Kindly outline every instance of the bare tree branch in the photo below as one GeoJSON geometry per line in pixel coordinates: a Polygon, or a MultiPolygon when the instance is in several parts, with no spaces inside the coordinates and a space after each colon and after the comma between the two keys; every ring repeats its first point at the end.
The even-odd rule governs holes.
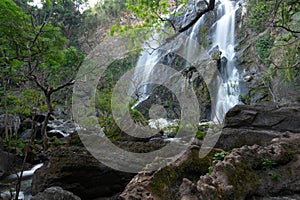
{"type": "Polygon", "coordinates": [[[169,19],[167,18],[163,18],[156,12],[155,11],[155,15],[157,15],[157,16],[160,20],[164,22],[167,21],[169,24],[170,22],[170,24],[175,32],[177,31],[177,29],[173,22],[169,19]]]}
{"type": "Polygon", "coordinates": [[[44,27],[46,25],[46,21],[44,21],[38,31],[35,35],[35,37],[30,46],[30,49],[32,49],[32,48],[35,44],[44,27]]]}
{"type": "Polygon", "coordinates": [[[293,30],[289,28],[282,25],[273,25],[273,27],[280,28],[282,28],[289,32],[293,33],[298,34],[300,33],[300,31],[297,30],[293,30]]]}
{"type": "Polygon", "coordinates": [[[300,65],[300,61],[298,61],[298,62],[291,66],[285,67],[281,67],[277,65],[273,62],[271,63],[278,69],[289,69],[298,67],[300,65]]]}
{"type": "Polygon", "coordinates": [[[75,82],[75,80],[71,79],[73,80],[70,80],[67,82],[61,85],[56,88],[52,89],[50,89],[49,93],[51,94],[60,90],[68,86],[70,86],[74,84],[75,82]]]}

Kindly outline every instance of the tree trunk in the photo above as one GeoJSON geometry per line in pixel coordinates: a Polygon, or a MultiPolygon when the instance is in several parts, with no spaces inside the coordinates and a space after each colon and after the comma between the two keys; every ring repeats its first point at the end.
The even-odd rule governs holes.
{"type": "Polygon", "coordinates": [[[7,100],[7,83],[5,79],[3,79],[4,93],[4,106],[5,114],[4,118],[5,134],[6,140],[9,140],[8,125],[8,115],[7,100]]]}
{"type": "Polygon", "coordinates": [[[25,170],[25,166],[29,150],[30,147],[28,146],[31,145],[27,143],[24,149],[24,155],[25,153],[22,166],[21,171],[19,176],[17,173],[17,180],[16,187],[15,200],[19,200],[19,195],[21,188],[22,179],[24,170],[25,170]]]}
{"type": "Polygon", "coordinates": [[[44,120],[41,131],[43,138],[44,144],[44,148],[48,147],[47,146],[48,139],[47,132],[47,126],[50,118],[53,113],[53,110],[51,98],[51,93],[52,95],[51,91],[47,91],[49,90],[45,91],[44,92],[46,98],[46,102],[48,110],[47,114],[44,120]]]}

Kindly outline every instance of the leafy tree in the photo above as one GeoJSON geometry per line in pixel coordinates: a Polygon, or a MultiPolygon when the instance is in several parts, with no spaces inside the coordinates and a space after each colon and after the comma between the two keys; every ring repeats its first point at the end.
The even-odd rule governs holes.
{"type": "Polygon", "coordinates": [[[96,5],[96,6],[100,6],[99,7],[107,16],[118,17],[120,16],[121,12],[125,10],[125,0],[103,0],[96,5]]]}
{"type": "Polygon", "coordinates": [[[53,94],[73,84],[73,79],[77,69],[80,65],[84,57],[73,47],[66,48],[68,45],[68,40],[63,37],[59,28],[55,27],[50,23],[51,19],[51,15],[46,16],[43,21],[39,21],[39,19],[32,15],[26,14],[11,0],[4,0],[0,2],[1,15],[0,20],[3,25],[0,29],[1,49],[1,72],[4,73],[6,68],[13,69],[9,71],[16,71],[13,76],[19,75],[18,76],[22,77],[23,82],[28,81],[34,84],[36,88],[40,90],[44,94],[47,107],[47,115],[42,127],[42,132],[45,139],[47,138],[46,129],[49,119],[54,110],[52,103],[52,98],[53,94]]]}
{"type": "Polygon", "coordinates": [[[80,7],[85,5],[87,1],[88,0],[62,0],[58,1],[54,0],[50,0],[43,3],[43,9],[40,10],[41,14],[39,14],[43,17],[46,13],[50,13],[50,21],[51,25],[55,26],[60,28],[62,32],[62,35],[69,40],[69,42],[68,46],[74,46],[78,48],[78,50],[80,46],[79,42],[79,38],[80,38],[82,33],[81,28],[83,24],[84,20],[84,16],[82,15],[80,11],[80,7]]]}
{"type": "MultiPolygon", "coordinates": [[[[176,23],[176,16],[182,15],[187,9],[188,0],[175,0],[177,1],[159,0],[150,1],[144,0],[126,0],[126,7],[130,15],[130,19],[127,19],[127,25],[120,28],[121,31],[127,30],[130,27],[138,28],[143,27],[160,27],[171,28],[171,33],[173,33],[172,37],[167,38],[167,42],[181,33],[184,32],[190,28],[205,14],[213,10],[215,6],[215,0],[203,1],[203,5],[202,5],[195,10],[195,15],[186,25],[182,26],[176,23]],[[181,9],[175,9],[180,8],[181,9]]],[[[195,6],[197,1],[194,1],[195,6]]]]}

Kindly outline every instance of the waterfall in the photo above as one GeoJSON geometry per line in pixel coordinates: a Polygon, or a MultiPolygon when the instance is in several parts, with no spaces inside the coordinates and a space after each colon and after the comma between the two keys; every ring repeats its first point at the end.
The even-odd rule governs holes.
{"type": "Polygon", "coordinates": [[[212,49],[217,48],[221,53],[221,62],[220,71],[222,75],[222,80],[219,76],[217,81],[218,83],[217,95],[215,98],[215,107],[212,113],[212,121],[222,121],[226,113],[230,108],[239,103],[238,97],[239,93],[239,75],[238,71],[236,67],[235,52],[234,48],[235,44],[235,14],[239,6],[236,2],[228,0],[220,0],[221,4],[217,8],[217,18],[219,19],[215,24],[215,32],[213,36],[213,42],[212,49]]]}
{"type": "MultiPolygon", "coordinates": [[[[217,77],[216,81],[217,85],[216,91],[211,91],[213,95],[215,105],[212,105],[211,120],[222,122],[226,113],[230,108],[239,103],[238,97],[239,95],[239,74],[236,67],[235,52],[234,48],[235,46],[235,14],[240,5],[237,2],[229,0],[220,0],[217,2],[216,21],[211,28],[212,32],[212,43],[209,52],[210,52],[214,49],[218,49],[221,53],[221,60],[220,72],[221,76],[217,77]]],[[[151,81],[153,77],[151,75],[163,54],[163,53],[157,50],[149,49],[149,46],[155,46],[158,44],[153,39],[146,42],[150,45],[142,51],[135,68],[134,78],[133,78],[135,85],[133,88],[138,88],[138,100],[133,108],[140,103],[148,98],[151,92],[146,83],[151,81]],[[152,51],[152,54],[148,53],[152,51]]],[[[194,24],[188,36],[189,39],[186,42],[186,49],[185,51],[187,60],[194,60],[193,58],[200,57],[199,52],[195,43],[201,27],[204,24],[205,14],[194,24]]],[[[188,67],[190,63],[187,63],[183,68],[188,67]]],[[[161,77],[166,75],[160,74],[161,77]]],[[[186,16],[185,14],[184,20],[186,20],[186,16]]]]}
{"type": "Polygon", "coordinates": [[[133,84],[130,89],[129,94],[132,94],[131,90],[137,91],[138,95],[138,99],[133,108],[140,103],[148,98],[151,91],[149,91],[149,85],[146,83],[151,82],[151,75],[156,64],[158,63],[161,56],[161,52],[155,49],[156,48],[158,47],[157,39],[158,35],[155,34],[151,40],[150,40],[144,44],[144,49],[139,57],[136,65],[135,68],[133,80],[132,82],[133,84]]]}
{"type": "MultiPolygon", "coordinates": [[[[201,17],[193,26],[191,32],[190,31],[188,42],[187,41],[186,56],[187,60],[194,60],[194,58],[198,56],[194,54],[200,53],[196,50],[197,46],[200,46],[196,44],[195,45],[195,41],[197,41],[197,36],[199,32],[199,29],[203,23],[204,19],[204,17],[201,17]]],[[[188,63],[186,63],[186,68],[188,65],[188,63]]]]}

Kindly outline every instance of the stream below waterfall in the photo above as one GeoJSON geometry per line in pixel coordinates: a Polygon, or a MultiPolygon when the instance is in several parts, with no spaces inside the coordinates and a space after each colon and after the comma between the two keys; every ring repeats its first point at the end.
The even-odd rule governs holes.
{"type": "MultiPolygon", "coordinates": [[[[44,165],[42,163],[34,166],[29,170],[27,170],[23,171],[21,185],[20,189],[19,198],[17,199],[24,200],[28,200],[32,197],[31,196],[30,192],[27,192],[26,190],[31,187],[32,179],[32,177],[35,171],[44,165]]],[[[12,186],[3,187],[5,188],[0,188],[0,199],[7,200],[13,199],[15,196],[15,191],[14,184],[10,185],[12,186]]],[[[20,176],[21,172],[19,172],[15,174],[12,174],[4,178],[5,179],[0,182],[7,183],[15,183],[13,182],[17,181],[17,177],[20,176]]]]}

